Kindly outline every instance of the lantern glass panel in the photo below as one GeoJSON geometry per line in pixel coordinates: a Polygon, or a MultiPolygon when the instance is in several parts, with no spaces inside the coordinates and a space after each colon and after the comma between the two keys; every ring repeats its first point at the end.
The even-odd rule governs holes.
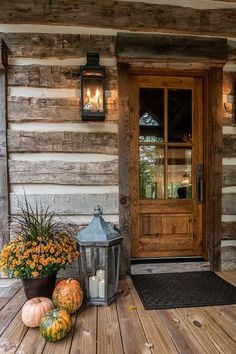
{"type": "Polygon", "coordinates": [[[105,248],[103,247],[99,248],[95,247],[87,247],[85,248],[86,262],[87,274],[90,275],[96,275],[97,270],[106,268],[105,267],[105,248]]]}
{"type": "Polygon", "coordinates": [[[94,77],[84,77],[83,80],[83,111],[89,113],[102,113],[104,110],[104,101],[103,82],[103,78],[98,76],[94,77]]]}
{"type": "Polygon", "coordinates": [[[110,247],[109,246],[108,253],[108,298],[112,297],[117,291],[118,280],[119,268],[118,270],[119,264],[119,255],[120,245],[114,245],[110,247]]]}

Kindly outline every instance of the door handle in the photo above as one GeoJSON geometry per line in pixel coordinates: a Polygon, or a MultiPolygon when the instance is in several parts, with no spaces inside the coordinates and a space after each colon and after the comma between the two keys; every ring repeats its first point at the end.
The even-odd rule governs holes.
{"type": "Polygon", "coordinates": [[[204,197],[204,192],[203,175],[203,164],[197,164],[196,167],[196,189],[197,203],[203,203],[204,197]]]}

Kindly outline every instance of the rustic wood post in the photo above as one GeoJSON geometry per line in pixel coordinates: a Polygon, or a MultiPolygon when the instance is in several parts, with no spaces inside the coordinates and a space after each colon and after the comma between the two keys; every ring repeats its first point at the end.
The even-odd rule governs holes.
{"type": "Polygon", "coordinates": [[[7,150],[7,124],[6,91],[6,83],[7,61],[7,48],[3,40],[2,40],[0,44],[0,250],[9,240],[9,200],[8,177],[8,166],[7,159],[8,161],[7,150]]]}
{"type": "Polygon", "coordinates": [[[119,224],[121,228],[121,232],[124,238],[123,239],[122,246],[121,277],[123,277],[125,273],[130,273],[131,247],[131,231],[130,208],[130,138],[130,134],[129,101],[129,91],[128,64],[124,63],[118,63],[118,81],[119,103],[118,133],[119,139],[118,147],[119,161],[119,224]]]}
{"type": "Polygon", "coordinates": [[[222,87],[223,71],[222,67],[215,67],[210,70],[208,77],[208,90],[209,94],[207,134],[208,144],[208,175],[206,176],[208,185],[208,192],[207,201],[208,205],[207,210],[208,210],[207,215],[208,220],[207,223],[209,241],[209,255],[212,271],[219,271],[221,267],[221,219],[222,209],[221,205],[222,195],[222,87]]]}

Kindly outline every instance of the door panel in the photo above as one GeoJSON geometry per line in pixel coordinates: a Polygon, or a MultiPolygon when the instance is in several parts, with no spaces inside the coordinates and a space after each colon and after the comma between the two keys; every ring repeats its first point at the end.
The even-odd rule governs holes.
{"type": "Polygon", "coordinates": [[[201,78],[183,77],[165,77],[133,75],[130,79],[130,110],[132,135],[131,140],[131,152],[132,162],[130,167],[132,180],[131,191],[132,208],[131,212],[132,232],[132,257],[150,257],[196,255],[202,255],[202,204],[199,198],[199,182],[197,178],[197,167],[203,163],[203,131],[202,82],[201,78]]]}

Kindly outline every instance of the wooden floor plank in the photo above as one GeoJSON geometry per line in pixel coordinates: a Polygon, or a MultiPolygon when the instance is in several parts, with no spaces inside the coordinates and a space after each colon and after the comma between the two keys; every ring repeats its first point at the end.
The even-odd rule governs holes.
{"type": "Polygon", "coordinates": [[[39,328],[29,328],[26,334],[20,344],[16,352],[16,354],[41,354],[43,351],[44,347],[46,343],[45,339],[40,335],[39,328]]]}
{"type": "Polygon", "coordinates": [[[175,345],[180,353],[188,354],[192,354],[194,353],[198,354],[203,353],[209,353],[202,348],[198,341],[189,328],[180,316],[176,310],[156,310],[161,319],[164,325],[167,329],[175,345]]]}
{"type": "Polygon", "coordinates": [[[25,335],[28,329],[23,323],[21,319],[21,311],[19,311],[13,319],[10,324],[6,329],[0,339],[0,353],[4,353],[11,354],[15,353],[15,352],[25,335]]]}
{"type": "Polygon", "coordinates": [[[178,353],[178,352],[174,344],[167,331],[155,310],[151,310],[147,311],[145,310],[138,294],[133,284],[132,280],[128,276],[127,281],[132,297],[137,308],[137,312],[143,327],[148,343],[153,344],[153,353],[158,354],[163,354],[178,353]]]}
{"type": "Polygon", "coordinates": [[[20,289],[22,287],[22,283],[20,282],[13,282],[13,283],[6,287],[1,287],[0,290],[0,310],[4,309],[3,308],[11,299],[20,289]]]}
{"type": "Polygon", "coordinates": [[[120,288],[121,288],[123,292],[121,296],[117,300],[117,308],[120,325],[121,332],[123,341],[124,350],[126,354],[150,353],[154,352],[147,348],[144,344],[148,342],[138,316],[137,311],[131,295],[126,281],[122,281],[120,284],[120,288]]]}
{"type": "Polygon", "coordinates": [[[209,314],[208,314],[206,309],[204,307],[200,308],[196,308],[183,309],[181,310],[186,313],[186,317],[189,317],[189,320],[197,326],[195,327],[201,328],[206,334],[208,338],[209,342],[213,343],[214,345],[220,353],[231,354],[236,354],[236,349],[235,342],[227,335],[223,332],[221,328],[209,314]]]}
{"type": "Polygon", "coordinates": [[[96,354],[96,340],[97,318],[97,306],[84,306],[78,313],[75,326],[74,331],[73,339],[70,354],[96,354]]]}
{"type": "MultiPolygon", "coordinates": [[[[219,307],[207,307],[206,309],[205,307],[205,312],[207,312],[217,324],[221,329],[221,331],[225,333],[235,344],[235,353],[236,351],[236,324],[235,322],[233,323],[230,321],[225,317],[222,314],[219,307]]],[[[235,315],[236,315],[236,311],[234,310],[235,315]]]]}
{"type": "Polygon", "coordinates": [[[101,307],[103,306],[98,307],[98,314],[97,335],[97,354],[122,354],[124,353],[121,336],[118,318],[116,304],[114,301],[110,306],[106,307],[101,307]]]}
{"type": "Polygon", "coordinates": [[[20,289],[16,294],[4,307],[0,312],[0,335],[2,335],[2,334],[10,323],[17,313],[21,308],[26,300],[26,298],[23,289],[20,289]]]}
{"type": "MultiPolygon", "coordinates": [[[[180,321],[183,321],[190,330],[199,343],[199,347],[200,346],[208,353],[220,353],[219,348],[212,343],[209,339],[204,327],[203,327],[196,321],[192,318],[191,313],[191,311],[189,314],[188,309],[190,312],[190,309],[186,308],[187,309],[183,309],[179,308],[181,309],[176,309],[176,311],[180,317],[179,316],[180,321]]],[[[194,309],[198,311],[198,308],[194,309]]]]}
{"type": "Polygon", "coordinates": [[[228,306],[224,305],[226,306],[220,306],[218,309],[218,310],[222,316],[223,316],[231,323],[235,326],[236,324],[236,305],[232,305],[228,306]]]}

